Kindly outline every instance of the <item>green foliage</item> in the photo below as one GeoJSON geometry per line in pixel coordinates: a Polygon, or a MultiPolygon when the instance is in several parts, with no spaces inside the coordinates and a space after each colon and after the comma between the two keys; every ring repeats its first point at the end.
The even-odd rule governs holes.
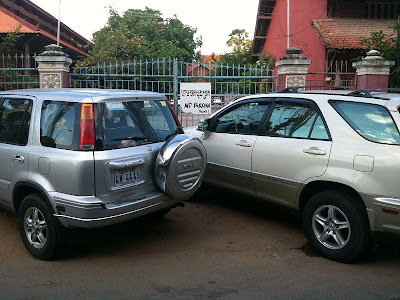
{"type": "Polygon", "coordinates": [[[268,53],[268,51],[264,50],[260,55],[259,57],[258,64],[265,66],[267,66],[271,69],[273,69],[275,66],[276,58],[275,56],[268,53]]]}
{"type": "Polygon", "coordinates": [[[0,39],[0,53],[2,52],[6,52],[11,51],[14,46],[18,40],[21,36],[20,29],[22,25],[20,24],[19,26],[14,29],[14,31],[7,33],[5,37],[1,38],[0,39]]]}
{"type": "Polygon", "coordinates": [[[367,51],[374,50],[380,51],[382,56],[387,60],[396,61],[396,65],[391,69],[390,82],[390,87],[400,87],[400,66],[398,65],[400,53],[399,52],[400,46],[400,42],[398,39],[400,32],[400,23],[396,22],[393,26],[389,27],[393,29],[393,34],[386,34],[382,31],[376,32],[372,32],[370,37],[366,38],[362,38],[361,42],[367,49],[367,51]]]}
{"type": "Polygon", "coordinates": [[[94,33],[93,41],[95,45],[90,52],[91,56],[80,62],[80,65],[114,62],[120,60],[150,59],[154,58],[173,57],[183,60],[191,61],[195,56],[196,49],[201,45],[201,38],[195,40],[194,35],[197,30],[189,26],[185,25],[175,16],[169,19],[163,19],[160,11],[151,9],[146,6],[145,10],[135,9],[130,9],[124,12],[121,17],[115,10],[110,9],[110,15],[107,25],[100,30],[94,33]]]}
{"type": "Polygon", "coordinates": [[[31,74],[26,74],[23,72],[11,70],[4,70],[2,73],[1,78],[0,91],[16,89],[21,89],[38,88],[39,86],[39,80],[38,76],[30,75],[31,74]]]}
{"type": "Polygon", "coordinates": [[[243,29],[233,29],[226,44],[233,50],[220,56],[220,63],[211,72],[212,76],[233,76],[238,75],[246,77],[247,76],[264,76],[266,77],[255,82],[248,78],[234,79],[226,79],[223,84],[216,86],[216,92],[222,94],[233,94],[238,92],[254,94],[272,91],[273,87],[271,78],[268,77],[272,75],[270,70],[274,68],[275,61],[275,57],[271,55],[266,51],[261,54],[257,63],[255,64],[251,62],[252,56],[252,40],[249,39],[249,34],[243,29]],[[236,65],[239,68],[231,68],[236,65]]]}
{"type": "Polygon", "coordinates": [[[233,29],[230,35],[230,39],[225,43],[232,48],[232,52],[226,53],[221,56],[221,62],[225,63],[234,64],[247,64],[251,63],[252,51],[252,40],[249,39],[249,34],[243,29],[233,29]]]}

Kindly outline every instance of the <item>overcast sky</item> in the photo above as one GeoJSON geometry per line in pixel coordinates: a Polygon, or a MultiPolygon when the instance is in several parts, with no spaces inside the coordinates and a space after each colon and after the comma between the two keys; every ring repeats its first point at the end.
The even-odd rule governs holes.
{"type": "MultiPolygon", "coordinates": [[[[225,43],[229,39],[229,35],[233,29],[244,29],[248,32],[251,39],[253,38],[259,0],[236,1],[228,0],[203,0],[199,1],[187,0],[72,0],[61,0],[61,21],[79,34],[90,40],[92,39],[92,34],[105,26],[109,15],[109,6],[114,7],[121,13],[128,9],[143,9],[147,7],[161,11],[164,18],[168,18],[176,14],[178,18],[186,25],[197,28],[197,34],[202,36],[203,46],[201,49],[202,54],[210,54],[214,52],[219,55],[230,50],[225,43]]],[[[58,8],[59,0],[30,0],[34,3],[58,19],[58,8]]]]}

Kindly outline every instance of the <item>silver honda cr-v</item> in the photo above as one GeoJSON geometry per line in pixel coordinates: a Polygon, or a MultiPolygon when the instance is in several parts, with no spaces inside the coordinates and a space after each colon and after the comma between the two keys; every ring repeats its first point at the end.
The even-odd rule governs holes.
{"type": "Polygon", "coordinates": [[[206,163],[205,149],[200,141],[184,134],[164,95],[149,92],[112,90],[101,90],[39,89],[0,92],[0,205],[18,214],[19,231],[25,247],[36,258],[51,259],[57,252],[64,227],[95,227],[108,225],[151,213],[164,214],[194,193],[201,183],[206,163]]]}

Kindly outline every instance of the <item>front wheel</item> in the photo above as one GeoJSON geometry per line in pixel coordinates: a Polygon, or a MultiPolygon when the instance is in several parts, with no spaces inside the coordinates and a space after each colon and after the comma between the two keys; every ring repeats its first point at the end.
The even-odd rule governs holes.
{"type": "Polygon", "coordinates": [[[365,207],[356,199],[347,193],[332,190],[321,192],[313,196],[307,203],[303,212],[303,221],[305,233],[309,241],[318,251],[323,256],[329,259],[341,262],[349,262],[357,258],[365,250],[369,240],[369,229],[367,216],[365,207]]]}
{"type": "Polygon", "coordinates": [[[18,215],[18,222],[19,230],[23,243],[30,254],[36,258],[44,260],[49,260],[53,258],[56,252],[58,244],[57,224],[49,207],[43,198],[40,194],[33,194],[25,197],[19,208],[18,215]]]}

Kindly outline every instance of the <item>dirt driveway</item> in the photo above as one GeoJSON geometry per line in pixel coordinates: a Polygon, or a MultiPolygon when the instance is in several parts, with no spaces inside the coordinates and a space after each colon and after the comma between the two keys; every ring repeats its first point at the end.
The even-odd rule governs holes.
{"type": "Polygon", "coordinates": [[[396,248],[378,248],[375,254],[355,264],[344,264],[333,262],[317,256],[309,247],[303,235],[300,222],[291,214],[283,210],[257,203],[252,199],[210,187],[206,193],[201,193],[201,202],[187,202],[185,207],[175,209],[161,220],[139,219],[106,228],[72,231],[62,257],[58,260],[49,262],[33,259],[24,248],[17,230],[16,217],[0,208],[0,299],[27,298],[117,298],[156,299],[160,298],[177,299],[264,299],[268,298],[325,299],[400,299],[400,251],[396,248]]]}

